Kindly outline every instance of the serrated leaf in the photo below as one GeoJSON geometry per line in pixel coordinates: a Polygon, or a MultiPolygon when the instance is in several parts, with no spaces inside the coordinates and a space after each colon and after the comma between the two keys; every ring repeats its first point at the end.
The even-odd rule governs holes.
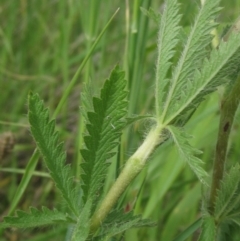
{"type": "Polygon", "coordinates": [[[231,167],[229,174],[226,173],[221,183],[220,190],[219,188],[218,193],[215,204],[215,215],[214,215],[217,220],[221,218],[221,219],[227,217],[225,216],[231,215],[230,212],[237,206],[235,205],[239,205],[239,194],[237,194],[239,189],[240,175],[240,170],[239,165],[238,165],[231,167]]]}
{"type": "Polygon", "coordinates": [[[29,111],[28,115],[31,128],[31,132],[34,138],[38,148],[43,157],[45,163],[50,172],[50,174],[54,181],[57,187],[70,208],[77,217],[78,213],[77,197],[74,186],[73,179],[71,175],[70,165],[65,165],[66,158],[66,154],[63,150],[63,143],[59,143],[59,134],[55,130],[55,120],[49,121],[49,111],[44,106],[38,95],[30,93],[29,96],[29,111]]]}
{"type": "Polygon", "coordinates": [[[103,185],[108,165],[107,160],[116,154],[112,151],[118,144],[118,139],[120,138],[121,132],[126,123],[124,119],[127,112],[127,100],[126,102],[127,93],[125,90],[127,82],[124,78],[124,72],[119,69],[117,66],[112,72],[109,80],[106,81],[102,90],[100,98],[94,97],[93,102],[94,112],[88,112],[88,118],[86,128],[88,133],[84,138],[86,148],[81,150],[81,152],[84,162],[81,166],[83,170],[81,177],[84,183],[82,187],[84,196],[83,199],[85,203],[89,197],[93,198],[94,208],[97,204],[98,193],[103,185]]]}
{"type": "Polygon", "coordinates": [[[157,225],[156,224],[156,223],[148,219],[142,219],[141,215],[138,215],[134,216],[133,211],[124,214],[122,210],[116,210],[109,214],[109,215],[102,225],[101,230],[101,237],[105,236],[109,238],[113,236],[123,232],[131,228],[145,227],[149,227],[157,225]]]}
{"type": "Polygon", "coordinates": [[[167,0],[164,6],[164,11],[161,20],[157,43],[158,45],[158,52],[156,68],[156,88],[155,86],[156,92],[156,112],[158,117],[162,113],[163,109],[164,100],[165,94],[165,89],[169,81],[166,79],[167,73],[171,65],[171,59],[175,53],[174,47],[175,48],[179,40],[178,37],[180,29],[179,23],[181,16],[178,12],[179,12],[179,5],[177,0],[167,0]]]}
{"type": "Polygon", "coordinates": [[[178,116],[183,114],[190,110],[195,108],[204,98],[208,94],[214,91],[219,86],[223,84],[228,80],[235,76],[240,70],[240,34],[234,34],[229,38],[228,42],[222,42],[218,49],[213,50],[209,59],[205,59],[201,70],[196,72],[192,79],[185,82],[186,83],[183,87],[179,92],[181,96],[179,96],[173,100],[168,115],[166,119],[166,123],[170,122],[178,116]]]}
{"type": "Polygon", "coordinates": [[[32,228],[51,225],[61,222],[67,223],[71,222],[67,215],[55,209],[54,210],[50,210],[46,207],[42,207],[42,211],[32,207],[30,209],[30,213],[19,211],[16,212],[17,216],[8,216],[4,218],[4,222],[0,224],[0,228],[16,227],[17,228],[32,228]]]}
{"type": "Polygon", "coordinates": [[[197,68],[198,70],[201,65],[204,57],[206,57],[206,48],[211,42],[212,36],[209,34],[215,25],[213,21],[220,9],[218,8],[219,0],[214,1],[210,0],[204,2],[204,3],[199,10],[199,12],[195,19],[194,25],[192,27],[180,58],[174,71],[170,83],[171,83],[168,89],[167,98],[163,100],[164,104],[164,109],[161,115],[161,121],[166,124],[170,124],[169,116],[173,114],[173,107],[180,98],[185,95],[184,91],[187,80],[192,78],[195,71],[197,68]]]}
{"type": "Polygon", "coordinates": [[[189,136],[187,136],[185,132],[182,130],[176,127],[172,126],[167,126],[166,128],[170,133],[173,140],[179,152],[179,153],[183,160],[187,162],[190,167],[199,179],[203,184],[207,185],[206,180],[205,180],[208,175],[204,169],[201,166],[203,162],[197,157],[195,155],[202,153],[198,150],[192,147],[188,142],[189,136]]]}
{"type": "Polygon", "coordinates": [[[204,217],[203,216],[202,230],[199,238],[198,241],[212,241],[216,240],[216,235],[217,231],[216,230],[215,221],[213,217],[209,215],[208,215],[204,217]]]}

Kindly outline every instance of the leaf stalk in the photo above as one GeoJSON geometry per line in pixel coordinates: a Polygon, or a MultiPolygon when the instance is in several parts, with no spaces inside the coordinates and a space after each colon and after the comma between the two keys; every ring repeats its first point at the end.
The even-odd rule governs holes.
{"type": "Polygon", "coordinates": [[[145,166],[147,160],[157,146],[162,143],[165,139],[161,137],[161,133],[163,129],[163,125],[158,125],[154,127],[156,128],[151,129],[146,138],[142,144],[137,150],[128,160],[125,166],[116,181],[111,188],[98,209],[93,216],[91,220],[91,224],[90,233],[95,233],[99,227],[113,207],[117,202],[119,198],[129,185],[132,181],[140,172],[145,166]]]}

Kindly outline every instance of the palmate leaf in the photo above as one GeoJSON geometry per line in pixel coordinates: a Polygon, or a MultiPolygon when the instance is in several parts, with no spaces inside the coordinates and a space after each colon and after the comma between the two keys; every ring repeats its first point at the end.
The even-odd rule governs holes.
{"type": "Polygon", "coordinates": [[[201,166],[202,162],[199,158],[194,155],[196,155],[201,153],[200,151],[192,147],[188,142],[189,137],[188,137],[184,131],[176,127],[172,126],[167,126],[166,128],[170,133],[173,140],[179,152],[179,153],[183,160],[187,162],[190,167],[199,179],[203,184],[207,184],[206,182],[206,178],[208,175],[205,171],[201,166]]]}
{"type": "Polygon", "coordinates": [[[178,36],[180,29],[179,23],[181,16],[178,12],[179,12],[179,5],[177,0],[167,0],[164,6],[164,11],[161,17],[160,27],[158,35],[158,52],[156,68],[156,112],[158,117],[162,113],[163,109],[163,105],[165,93],[165,89],[168,81],[167,82],[166,76],[171,64],[170,60],[174,55],[175,51],[174,50],[178,42],[178,36]]]}
{"type": "Polygon", "coordinates": [[[216,219],[224,218],[229,215],[231,216],[231,211],[235,209],[236,205],[239,205],[239,197],[240,197],[239,193],[240,173],[240,169],[239,165],[233,166],[230,170],[229,174],[226,173],[221,183],[221,186],[218,192],[218,195],[216,199],[214,215],[216,219]]]}
{"type": "Polygon", "coordinates": [[[108,165],[107,160],[112,157],[115,153],[113,150],[118,144],[118,140],[121,134],[122,129],[126,124],[124,118],[127,112],[127,100],[126,102],[127,93],[125,90],[127,81],[124,78],[124,72],[119,69],[117,66],[112,72],[109,80],[106,81],[102,90],[100,98],[94,97],[93,100],[93,104],[94,112],[87,112],[88,118],[86,126],[88,134],[84,138],[86,148],[81,150],[81,153],[84,159],[84,163],[81,164],[83,171],[81,177],[84,183],[82,187],[84,196],[83,199],[85,203],[89,197],[91,197],[95,206],[97,205],[97,195],[100,195],[99,191],[103,185],[108,165]]]}
{"type": "MultiPolygon", "coordinates": [[[[201,7],[189,34],[187,40],[180,58],[175,69],[174,69],[168,90],[167,98],[164,101],[164,109],[161,115],[161,121],[166,124],[170,123],[169,122],[169,115],[173,113],[172,108],[182,95],[183,91],[183,87],[185,86],[188,79],[192,79],[194,73],[196,69],[199,69],[206,54],[206,48],[211,42],[212,35],[211,37],[210,33],[215,25],[213,21],[220,9],[218,6],[220,0],[207,0],[201,7]]],[[[168,31],[172,31],[171,29],[168,31]]]]}
{"type": "Polygon", "coordinates": [[[212,51],[211,55],[209,60],[205,58],[201,71],[196,71],[195,74],[191,80],[186,81],[186,83],[182,90],[179,90],[181,96],[177,99],[175,98],[169,108],[168,116],[166,118],[166,123],[170,122],[178,116],[190,110],[195,108],[204,98],[208,94],[214,91],[218,86],[223,84],[234,76],[239,72],[240,68],[240,34],[233,33],[231,37],[228,40],[228,42],[221,42],[219,48],[212,51]]]}
{"type": "Polygon", "coordinates": [[[59,134],[55,130],[55,120],[49,121],[49,113],[48,109],[45,109],[43,103],[40,99],[38,95],[30,93],[29,96],[29,113],[28,115],[31,128],[31,132],[34,138],[38,148],[43,157],[45,163],[50,172],[50,174],[54,181],[56,185],[69,207],[76,216],[78,216],[78,212],[77,197],[74,186],[73,179],[71,175],[70,165],[65,165],[66,158],[66,154],[63,150],[63,143],[59,143],[59,134]]]}
{"type": "Polygon", "coordinates": [[[42,207],[42,210],[38,210],[35,208],[31,207],[30,209],[30,213],[28,213],[21,211],[17,211],[17,216],[14,217],[10,216],[4,218],[4,222],[0,224],[0,228],[16,227],[17,228],[32,228],[44,226],[53,225],[60,222],[66,223],[70,223],[74,221],[70,219],[69,220],[69,216],[55,209],[54,210],[50,210],[46,207],[42,207]]]}
{"type": "Polygon", "coordinates": [[[209,215],[207,215],[203,217],[203,220],[201,233],[199,238],[198,241],[212,241],[216,240],[217,231],[216,229],[214,217],[209,215]]]}

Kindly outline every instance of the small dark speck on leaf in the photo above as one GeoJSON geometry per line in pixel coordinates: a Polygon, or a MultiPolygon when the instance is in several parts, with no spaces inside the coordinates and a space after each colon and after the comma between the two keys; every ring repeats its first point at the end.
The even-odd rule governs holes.
{"type": "Polygon", "coordinates": [[[223,132],[227,132],[229,127],[229,122],[227,122],[224,126],[223,130],[225,131],[223,132]]]}

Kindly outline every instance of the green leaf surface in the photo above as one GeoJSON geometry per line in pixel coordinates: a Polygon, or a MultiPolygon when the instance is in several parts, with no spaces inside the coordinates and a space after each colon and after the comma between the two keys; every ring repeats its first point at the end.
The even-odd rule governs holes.
{"type": "Polygon", "coordinates": [[[22,211],[18,211],[16,212],[17,216],[13,217],[14,216],[8,216],[4,218],[4,222],[0,224],[0,228],[16,227],[17,228],[32,228],[51,225],[61,222],[70,223],[68,222],[73,222],[73,220],[69,219],[68,215],[65,214],[55,209],[54,210],[50,210],[43,206],[41,211],[35,208],[31,207],[30,209],[30,213],[27,213],[22,211]]]}
{"type": "MultiPolygon", "coordinates": [[[[177,101],[178,103],[180,99],[185,97],[181,97],[189,94],[184,92],[187,81],[192,78],[195,71],[200,68],[203,60],[207,53],[206,48],[211,42],[212,36],[209,34],[215,25],[213,21],[220,9],[218,6],[220,0],[210,1],[212,0],[204,2],[199,10],[199,12],[195,19],[194,25],[192,27],[180,58],[174,70],[170,83],[166,100],[164,100],[164,110],[161,114],[161,122],[168,124],[170,123],[169,116],[176,112],[175,108],[173,112],[173,106],[175,106],[177,101]]],[[[169,31],[172,31],[171,27],[169,31]]],[[[169,43],[171,45],[175,43],[169,43]]]]}
{"type": "Polygon", "coordinates": [[[93,105],[92,101],[93,95],[91,85],[92,87],[92,84],[90,80],[89,82],[84,84],[83,90],[81,94],[81,104],[82,102],[81,112],[84,118],[86,119],[88,118],[87,115],[87,110],[88,112],[93,111],[93,105]]]}
{"type": "Polygon", "coordinates": [[[153,119],[155,122],[155,120],[152,115],[143,115],[145,116],[137,115],[132,115],[134,116],[127,117],[126,120],[127,124],[125,125],[130,125],[138,121],[145,119],[153,119]]]}
{"type": "Polygon", "coordinates": [[[104,236],[109,238],[113,236],[123,232],[131,228],[148,227],[152,227],[156,225],[156,223],[148,219],[142,219],[141,215],[138,215],[134,216],[133,211],[124,214],[122,210],[115,210],[109,215],[102,225],[100,238],[101,237],[105,237],[104,236]]]}
{"type": "Polygon", "coordinates": [[[156,11],[152,8],[150,6],[149,10],[145,9],[144,7],[140,7],[140,8],[143,13],[144,14],[154,21],[157,25],[159,25],[161,17],[161,15],[156,11]]]}
{"type": "Polygon", "coordinates": [[[124,119],[127,112],[127,103],[126,99],[128,92],[125,90],[127,82],[124,78],[124,72],[119,69],[117,66],[112,72],[109,80],[106,81],[102,89],[100,98],[94,97],[93,100],[93,104],[94,112],[87,112],[88,118],[86,125],[87,134],[84,138],[85,146],[81,151],[84,161],[81,166],[83,170],[81,177],[84,183],[82,187],[84,196],[83,199],[85,203],[89,197],[93,198],[93,202],[96,207],[97,203],[97,199],[100,193],[98,193],[103,185],[109,163],[107,161],[116,153],[112,150],[119,144],[118,139],[120,138],[121,132],[126,123],[124,119]]]}
{"type": "Polygon", "coordinates": [[[240,213],[236,214],[238,215],[234,215],[230,217],[230,220],[236,224],[240,227],[240,213]]]}
{"type": "Polygon", "coordinates": [[[208,175],[204,169],[201,166],[203,162],[197,157],[194,155],[200,154],[201,152],[190,145],[188,141],[189,138],[183,130],[179,128],[172,126],[167,126],[167,130],[169,131],[174,142],[179,152],[179,153],[183,160],[187,162],[190,167],[202,183],[207,185],[206,180],[206,179],[208,175]]]}
{"type": "Polygon", "coordinates": [[[196,71],[195,74],[191,80],[185,81],[185,84],[182,90],[179,90],[180,95],[174,99],[170,108],[171,110],[167,118],[166,123],[170,123],[173,119],[191,109],[194,109],[204,98],[208,94],[216,90],[217,87],[225,83],[239,72],[240,68],[240,34],[232,34],[227,43],[222,41],[218,49],[213,50],[209,59],[205,59],[202,67],[200,71],[196,71]]]}
{"type": "MultiPolygon", "coordinates": [[[[152,194],[149,197],[148,202],[145,204],[143,212],[143,217],[149,217],[155,214],[156,212],[156,208],[161,205],[161,201],[169,190],[178,176],[182,171],[184,166],[184,162],[178,161],[180,162],[176,162],[177,153],[168,148],[162,150],[160,154],[155,157],[155,160],[153,160],[156,164],[153,169],[153,170],[157,172],[157,178],[150,179],[151,183],[148,188],[148,192],[152,194]],[[167,159],[167,161],[161,167],[159,164],[159,160],[163,160],[161,159],[167,159]],[[154,190],[158,190],[157,192],[154,190]]],[[[150,177],[154,177],[154,172],[149,170],[149,175],[150,177]]],[[[165,147],[166,148],[166,144],[165,147]]]]}
{"type": "Polygon", "coordinates": [[[199,219],[192,224],[185,230],[172,241],[184,241],[188,239],[186,238],[189,238],[201,225],[201,219],[199,219]]]}
{"type": "Polygon", "coordinates": [[[212,241],[216,240],[216,232],[215,221],[213,217],[209,215],[208,215],[203,218],[202,229],[200,236],[198,240],[199,241],[212,241]]]}
{"type": "MultiPolygon", "coordinates": [[[[89,59],[93,54],[96,47],[99,43],[104,34],[105,33],[116,14],[117,14],[118,10],[117,10],[109,20],[104,27],[98,36],[96,37],[94,42],[89,50],[89,51],[84,58],[81,64],[74,75],[69,84],[65,90],[57,107],[55,111],[54,112],[54,116],[55,116],[59,113],[71,91],[79,79],[79,77],[82,71],[89,59]]],[[[9,211],[9,214],[12,214],[23,195],[24,191],[25,191],[27,186],[29,183],[38,160],[39,156],[38,152],[35,150],[28,164],[27,169],[16,192],[11,204],[9,211]]]]}
{"type": "Polygon", "coordinates": [[[218,192],[218,195],[216,199],[215,208],[215,215],[214,215],[216,219],[225,218],[228,214],[231,215],[230,212],[237,206],[235,205],[239,205],[239,191],[240,173],[240,169],[238,163],[237,165],[232,167],[230,170],[229,174],[226,173],[221,183],[221,186],[218,192]]]}
{"type": "Polygon", "coordinates": [[[168,84],[168,80],[166,79],[167,73],[171,65],[171,59],[175,53],[174,47],[175,48],[178,42],[178,36],[180,28],[179,24],[181,16],[178,12],[179,10],[179,5],[177,0],[167,0],[164,6],[164,11],[161,20],[160,27],[158,35],[158,53],[156,67],[156,112],[158,117],[162,113],[163,109],[164,100],[165,92],[166,85],[168,84]]]}
{"type": "Polygon", "coordinates": [[[65,164],[66,158],[66,154],[63,150],[63,143],[59,143],[59,134],[55,130],[55,120],[49,121],[49,113],[48,109],[45,109],[43,103],[40,99],[38,95],[30,93],[29,96],[29,122],[31,126],[31,132],[34,138],[38,148],[43,157],[45,163],[50,172],[50,174],[54,181],[57,187],[70,208],[77,217],[78,214],[77,195],[75,191],[73,180],[71,173],[70,166],[65,164]]]}
{"type": "Polygon", "coordinates": [[[84,208],[83,208],[77,223],[74,229],[74,230],[71,241],[85,241],[88,237],[90,229],[90,219],[92,203],[91,199],[88,199],[87,203],[85,204],[84,208]]]}
{"type": "Polygon", "coordinates": [[[199,206],[199,202],[201,198],[201,184],[198,182],[195,186],[191,187],[180,200],[178,200],[177,204],[176,202],[174,208],[170,210],[169,214],[166,219],[164,223],[164,228],[161,233],[161,237],[160,240],[170,240],[172,241],[179,232],[179,227],[181,226],[182,228],[188,226],[190,221],[191,222],[195,219],[196,215],[196,211],[194,210],[197,210],[199,206]]]}

